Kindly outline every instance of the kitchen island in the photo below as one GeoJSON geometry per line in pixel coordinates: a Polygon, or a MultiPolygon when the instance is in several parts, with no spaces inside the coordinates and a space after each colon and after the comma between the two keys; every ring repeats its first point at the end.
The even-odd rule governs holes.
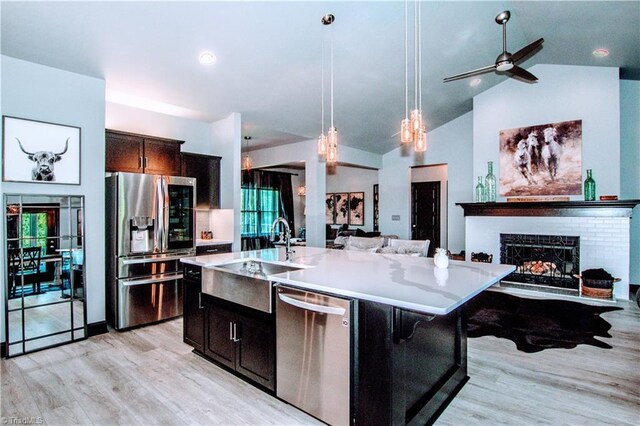
{"type": "MultiPolygon", "coordinates": [[[[425,424],[434,421],[468,379],[464,306],[466,302],[514,270],[514,266],[451,261],[448,269],[434,269],[433,259],[392,254],[378,254],[297,246],[290,261],[284,262],[284,248],[184,258],[185,268],[185,341],[193,345],[195,351],[279,396],[282,379],[276,384],[276,364],[279,369],[287,368],[275,359],[276,334],[275,297],[270,301],[273,312],[256,312],[243,306],[236,306],[233,302],[202,294],[197,301],[204,311],[198,324],[187,320],[189,299],[186,294],[189,288],[201,291],[188,282],[189,274],[200,277],[213,270],[224,270],[226,265],[253,261],[284,265],[296,269],[267,275],[266,279],[281,286],[350,300],[350,340],[347,355],[350,368],[346,371],[349,400],[344,402],[349,417],[331,417],[332,412],[340,410],[328,395],[317,398],[320,412],[301,407],[329,423],[374,424],[425,424]],[[188,323],[196,332],[200,323],[202,340],[199,346],[192,344],[186,336],[188,323]],[[220,345],[232,345],[225,350],[220,350],[220,345]]],[[[322,383],[311,383],[311,388],[322,383]]]]}

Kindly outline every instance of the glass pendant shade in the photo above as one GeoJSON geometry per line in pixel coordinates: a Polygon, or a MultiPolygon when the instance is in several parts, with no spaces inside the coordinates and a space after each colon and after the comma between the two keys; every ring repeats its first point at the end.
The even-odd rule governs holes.
{"type": "Polygon", "coordinates": [[[329,129],[327,139],[328,139],[327,158],[327,162],[331,163],[337,161],[337,151],[338,137],[338,133],[336,128],[332,126],[329,129]]]}
{"type": "Polygon", "coordinates": [[[411,128],[410,121],[408,118],[406,118],[402,120],[401,125],[401,133],[400,131],[401,139],[401,143],[411,143],[413,139],[413,136],[411,128]]]}
{"type": "Polygon", "coordinates": [[[247,170],[251,170],[252,166],[252,162],[251,157],[246,153],[243,162],[243,169],[247,170]]]}
{"type": "Polygon", "coordinates": [[[415,133],[419,131],[423,126],[421,111],[419,109],[415,109],[411,111],[411,127],[413,132],[415,133]]]}
{"type": "Polygon", "coordinates": [[[334,127],[330,127],[328,133],[328,144],[329,148],[336,148],[337,150],[338,137],[338,133],[336,128],[334,127]]]}
{"type": "Polygon", "coordinates": [[[335,163],[337,160],[337,150],[335,147],[331,147],[328,149],[327,158],[327,163],[335,163]]]}
{"type": "Polygon", "coordinates": [[[318,141],[317,149],[318,155],[322,155],[323,156],[327,154],[327,148],[328,144],[327,137],[324,133],[319,136],[318,141]]]}
{"type": "Polygon", "coordinates": [[[425,152],[427,147],[427,134],[426,129],[423,125],[418,131],[414,133],[415,137],[414,146],[414,150],[417,152],[425,152]]]}

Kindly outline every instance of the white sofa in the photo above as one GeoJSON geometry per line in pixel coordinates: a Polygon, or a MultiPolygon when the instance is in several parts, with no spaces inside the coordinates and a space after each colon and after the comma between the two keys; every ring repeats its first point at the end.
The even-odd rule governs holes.
{"type": "Polygon", "coordinates": [[[382,236],[369,238],[350,236],[348,237],[337,237],[335,241],[335,245],[344,245],[344,250],[359,251],[363,251],[375,253],[402,254],[426,257],[427,256],[430,240],[404,240],[382,236]]]}

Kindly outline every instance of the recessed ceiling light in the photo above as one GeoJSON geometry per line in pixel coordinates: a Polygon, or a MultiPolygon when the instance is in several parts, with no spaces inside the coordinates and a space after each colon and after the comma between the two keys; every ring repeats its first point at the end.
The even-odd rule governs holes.
{"type": "Polygon", "coordinates": [[[471,87],[475,87],[479,85],[480,84],[482,80],[479,78],[475,78],[471,80],[469,84],[471,87]]]}
{"type": "Polygon", "coordinates": [[[608,50],[603,48],[601,48],[594,50],[592,53],[595,57],[600,58],[605,57],[609,55],[609,51],[608,50]]]}
{"type": "Polygon", "coordinates": [[[206,51],[202,53],[201,53],[199,57],[199,62],[204,65],[208,65],[212,64],[216,61],[216,57],[213,53],[206,51]]]}

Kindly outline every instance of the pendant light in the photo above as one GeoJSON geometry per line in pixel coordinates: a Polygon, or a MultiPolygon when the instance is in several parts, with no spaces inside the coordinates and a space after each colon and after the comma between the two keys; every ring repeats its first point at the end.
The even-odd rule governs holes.
{"type": "Polygon", "coordinates": [[[245,155],[242,162],[242,169],[247,170],[245,171],[250,171],[252,167],[252,160],[248,153],[248,148],[249,142],[252,138],[249,136],[245,136],[244,139],[246,141],[245,148],[245,155]]]}
{"type": "MultiPolygon", "coordinates": [[[[334,123],[334,65],[333,36],[333,29],[331,35],[331,50],[330,55],[331,59],[330,66],[330,113],[331,123],[327,135],[327,143],[326,160],[328,164],[334,164],[337,160],[337,155],[338,133],[334,123]]],[[[321,20],[322,24],[326,26],[330,25],[336,20],[333,14],[328,14],[323,16],[321,20]]]]}
{"type": "Polygon", "coordinates": [[[422,152],[426,151],[427,143],[427,133],[422,114],[422,79],[421,75],[422,71],[421,36],[421,13],[419,0],[414,0],[414,104],[414,108],[409,115],[408,98],[409,87],[408,79],[408,0],[405,0],[405,117],[401,122],[400,139],[403,144],[413,143],[415,152],[422,152]]]}

